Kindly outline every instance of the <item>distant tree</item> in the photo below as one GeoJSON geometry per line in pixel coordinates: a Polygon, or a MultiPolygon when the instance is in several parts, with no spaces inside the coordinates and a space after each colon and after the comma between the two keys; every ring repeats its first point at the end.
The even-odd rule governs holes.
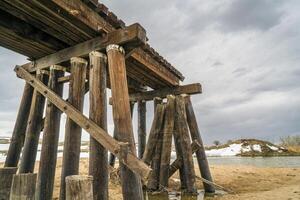
{"type": "Polygon", "coordinates": [[[230,140],[229,140],[228,139],[227,144],[230,144],[234,141],[230,140]]]}
{"type": "Polygon", "coordinates": [[[216,146],[218,146],[222,143],[220,141],[216,140],[212,143],[216,146]]]}
{"type": "Polygon", "coordinates": [[[280,138],[281,144],[281,145],[286,147],[293,146],[300,146],[300,135],[295,135],[297,136],[288,136],[280,138]]]}

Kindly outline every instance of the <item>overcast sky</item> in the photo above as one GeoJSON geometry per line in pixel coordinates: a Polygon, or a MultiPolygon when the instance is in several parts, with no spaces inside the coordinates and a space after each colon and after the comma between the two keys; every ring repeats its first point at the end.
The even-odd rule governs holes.
{"type": "MultiPolygon", "coordinates": [[[[192,99],[204,140],[207,145],[216,139],[224,142],[230,139],[251,138],[266,139],[276,143],[282,136],[300,134],[300,5],[300,1],[294,0],[277,1],[259,0],[220,0],[216,1],[198,0],[153,0],[149,1],[133,0],[102,0],[107,6],[128,24],[138,22],[145,27],[152,46],[172,63],[186,77],[184,84],[199,82],[203,85],[204,93],[196,96],[192,99]]],[[[0,63],[1,67],[0,80],[0,133],[8,134],[12,131],[23,86],[23,82],[15,77],[13,70],[14,65],[25,63],[27,59],[6,49],[0,48],[0,63]]],[[[152,107],[149,106],[148,122],[152,120],[152,107]]]]}

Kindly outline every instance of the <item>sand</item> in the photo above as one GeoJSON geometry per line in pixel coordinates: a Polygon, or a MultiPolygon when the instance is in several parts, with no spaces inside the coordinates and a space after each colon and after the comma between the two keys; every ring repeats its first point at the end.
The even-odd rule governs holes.
{"type": "MultiPolygon", "coordinates": [[[[207,199],[226,200],[238,200],[242,199],[253,200],[300,200],[300,168],[260,168],[248,166],[222,166],[216,165],[210,167],[216,183],[234,192],[233,194],[229,194],[207,199]]],[[[109,188],[110,200],[121,200],[122,198],[120,184],[116,177],[116,173],[112,173],[112,181],[110,183],[109,188]]],[[[59,192],[59,186],[60,180],[59,176],[61,169],[61,159],[59,159],[57,169],[54,197],[57,199],[59,192]]],[[[81,159],[80,174],[84,175],[87,174],[88,164],[88,159],[81,159]]],[[[170,190],[175,190],[179,188],[178,176],[176,173],[170,182],[170,190]]],[[[202,185],[201,181],[197,179],[197,188],[201,189],[202,185]]],[[[199,174],[199,169],[195,169],[198,176],[199,174]]]]}

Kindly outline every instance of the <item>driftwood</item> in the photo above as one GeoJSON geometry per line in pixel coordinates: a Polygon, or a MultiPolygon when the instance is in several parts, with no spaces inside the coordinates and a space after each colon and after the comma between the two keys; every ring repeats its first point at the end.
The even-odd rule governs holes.
{"type": "Polygon", "coordinates": [[[5,168],[0,168],[0,200],[8,200],[10,195],[11,186],[13,179],[13,177],[16,173],[17,172],[17,168],[15,167],[9,167],[5,168]]]}
{"type": "Polygon", "coordinates": [[[22,174],[14,175],[12,184],[11,189],[10,200],[35,200],[35,188],[37,176],[37,174],[33,174],[27,173],[29,174],[22,174]]]}
{"type": "MultiPolygon", "coordinates": [[[[52,200],[52,198],[54,183],[55,173],[56,169],[57,153],[58,144],[60,127],[61,113],[59,109],[49,101],[47,101],[46,115],[45,119],[41,154],[37,184],[36,195],[36,200],[52,200]]],[[[58,66],[52,66],[50,70],[50,74],[48,87],[56,93],[57,95],[62,96],[63,92],[63,85],[58,83],[58,79],[64,75],[64,72],[60,70],[58,66]]]]}
{"type": "MultiPolygon", "coordinates": [[[[33,173],[37,153],[42,121],[45,104],[45,98],[36,90],[34,90],[31,107],[26,132],[24,147],[22,152],[22,156],[19,171],[19,173],[33,173]]],[[[48,83],[48,76],[44,74],[40,73],[36,74],[37,79],[42,80],[43,83],[46,84],[48,83]]]]}
{"type": "Polygon", "coordinates": [[[66,183],[66,200],[92,200],[93,198],[93,177],[89,176],[82,176],[75,175],[71,176],[67,176],[65,181],[66,183]]]}
{"type": "MultiPolygon", "coordinates": [[[[92,120],[105,130],[107,130],[107,101],[106,88],[107,66],[107,56],[99,52],[90,52],[90,70],[89,74],[90,102],[90,119],[92,120]]],[[[89,175],[94,177],[93,188],[94,200],[108,200],[108,154],[107,150],[92,137],[90,137],[90,146],[89,169],[89,175]]]]}
{"type": "MultiPolygon", "coordinates": [[[[81,134],[82,128],[78,124],[68,117],[66,122],[65,135],[63,157],[63,163],[62,168],[61,179],[60,198],[65,200],[65,177],[72,175],[77,175],[79,172],[80,153],[81,141],[81,134]]],[[[83,111],[83,106],[85,90],[86,71],[87,67],[87,61],[81,58],[71,58],[71,79],[69,89],[69,97],[68,102],[80,111],[83,111]]]]}
{"type": "Polygon", "coordinates": [[[33,92],[33,88],[29,85],[31,84],[26,83],[24,89],[22,99],[20,104],[18,113],[17,117],[13,131],[11,140],[10,144],[5,163],[5,167],[17,167],[19,160],[22,148],[24,144],[26,128],[27,128],[27,123],[29,115],[32,99],[33,92]]]}
{"type": "MultiPolygon", "coordinates": [[[[117,136],[120,141],[129,143],[130,147],[130,151],[135,155],[136,151],[134,139],[133,134],[133,130],[131,118],[129,97],[126,72],[125,60],[124,53],[124,49],[117,45],[111,45],[107,47],[109,75],[111,83],[111,87],[113,103],[113,115],[115,126],[118,136],[117,136]]],[[[123,196],[124,200],[142,200],[143,196],[141,180],[137,177],[135,173],[122,163],[120,163],[122,184],[122,188],[123,196]]]]}

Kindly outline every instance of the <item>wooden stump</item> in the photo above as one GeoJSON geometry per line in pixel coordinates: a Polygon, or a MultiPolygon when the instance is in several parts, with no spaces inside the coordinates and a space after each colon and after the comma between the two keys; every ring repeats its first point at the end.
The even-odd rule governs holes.
{"type": "Polygon", "coordinates": [[[167,98],[167,102],[166,109],[163,132],[163,142],[161,155],[160,176],[160,182],[159,180],[160,185],[160,189],[163,189],[168,186],[169,172],[169,168],[171,155],[172,141],[172,137],[174,129],[174,125],[175,105],[175,97],[171,95],[170,94],[167,98]]]}
{"type": "MultiPolygon", "coordinates": [[[[106,92],[107,62],[107,58],[104,54],[97,52],[91,52],[89,56],[90,58],[90,73],[89,77],[90,99],[90,118],[103,129],[107,132],[107,97],[106,92]]],[[[90,137],[90,146],[89,169],[89,175],[94,177],[93,187],[94,195],[94,200],[108,200],[108,153],[106,149],[94,139],[95,138],[90,137]]]]}
{"type": "MultiPolygon", "coordinates": [[[[59,137],[60,126],[61,116],[61,111],[49,101],[47,101],[46,115],[45,120],[43,133],[43,137],[41,154],[37,184],[36,195],[36,200],[52,200],[54,182],[57,157],[57,153],[59,137]]],[[[63,84],[58,83],[58,79],[64,76],[64,72],[62,71],[62,67],[58,66],[52,66],[50,69],[50,74],[48,87],[58,95],[62,97],[63,91],[63,84]]]]}
{"type": "MultiPolygon", "coordinates": [[[[211,174],[204,147],[200,132],[198,126],[195,114],[193,108],[190,98],[190,96],[185,95],[185,103],[187,120],[189,127],[192,139],[193,140],[197,140],[201,147],[196,151],[196,154],[199,167],[201,175],[203,178],[211,182],[213,182],[213,180],[211,174]]],[[[205,192],[212,193],[216,192],[214,186],[208,184],[203,182],[205,192]]]]}
{"type": "MultiPolygon", "coordinates": [[[[65,133],[63,160],[61,178],[60,199],[63,200],[65,199],[65,177],[72,175],[77,175],[79,171],[80,154],[81,140],[81,136],[82,128],[75,123],[74,121],[69,118],[67,118],[65,133]]],[[[71,73],[69,91],[69,97],[68,102],[72,105],[78,110],[82,112],[83,108],[85,89],[86,72],[87,66],[87,61],[81,58],[71,58],[71,73]]]]}
{"type": "MultiPolygon", "coordinates": [[[[114,154],[110,153],[109,160],[109,164],[112,168],[113,167],[115,166],[115,162],[116,158],[114,154]]],[[[133,114],[135,104],[134,102],[130,102],[131,117],[133,114]]],[[[114,129],[114,131],[113,135],[114,139],[118,140],[116,129],[114,129]]]]}
{"type": "Polygon", "coordinates": [[[17,117],[13,131],[11,140],[9,148],[5,162],[5,167],[17,167],[19,160],[22,148],[24,144],[26,128],[27,128],[27,123],[29,115],[32,99],[33,92],[33,88],[29,85],[31,84],[26,83],[24,89],[22,99],[20,104],[18,113],[17,117]]]}
{"type": "MultiPolygon", "coordinates": [[[[129,97],[127,79],[124,52],[123,48],[117,45],[109,45],[107,48],[108,61],[109,67],[109,74],[111,85],[112,96],[113,104],[113,116],[116,130],[118,135],[118,139],[122,142],[127,142],[130,146],[130,151],[136,156],[136,151],[131,118],[129,97]]],[[[134,173],[126,166],[120,162],[121,175],[121,179],[123,196],[124,200],[143,200],[142,184],[140,178],[134,173]]]]}
{"type": "Polygon", "coordinates": [[[11,189],[10,200],[35,200],[35,188],[37,175],[35,174],[17,174],[19,175],[14,175],[12,184],[11,189]]]}
{"type": "MultiPolygon", "coordinates": [[[[45,97],[36,90],[34,90],[31,106],[26,132],[24,148],[23,147],[21,162],[19,170],[19,173],[33,173],[38,147],[39,140],[43,119],[43,115],[45,104],[45,97]]],[[[48,84],[48,76],[45,74],[39,73],[36,75],[37,79],[42,80],[44,84],[48,84]]]]}
{"type": "Polygon", "coordinates": [[[182,153],[182,157],[183,165],[181,169],[180,170],[181,178],[185,183],[181,184],[186,188],[185,192],[190,193],[196,193],[195,182],[195,175],[193,158],[192,156],[191,139],[190,139],[188,127],[185,114],[186,114],[185,107],[185,102],[183,97],[181,96],[177,96],[176,99],[176,116],[177,114],[176,120],[177,130],[175,133],[177,140],[176,140],[178,144],[180,147],[180,153],[182,153]]]}
{"type": "Polygon", "coordinates": [[[145,150],[146,142],[146,101],[139,101],[138,104],[138,155],[140,159],[142,158],[145,150]]]}
{"type": "Polygon", "coordinates": [[[17,170],[17,168],[15,167],[8,167],[6,168],[0,168],[0,200],[7,200],[9,199],[11,186],[14,174],[16,174],[17,170]]]}
{"type": "Polygon", "coordinates": [[[83,176],[73,175],[75,176],[70,176],[66,177],[66,200],[93,200],[93,177],[89,176],[83,176]]]}

